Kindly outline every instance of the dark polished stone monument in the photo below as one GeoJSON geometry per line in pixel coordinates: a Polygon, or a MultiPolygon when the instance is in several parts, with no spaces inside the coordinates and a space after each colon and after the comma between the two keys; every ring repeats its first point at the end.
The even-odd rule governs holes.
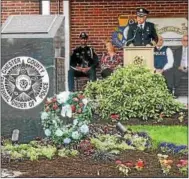
{"type": "Polygon", "coordinates": [[[19,16],[9,16],[9,17],[2,27],[1,52],[1,68],[5,71],[1,75],[1,92],[3,92],[1,100],[1,135],[7,137],[11,138],[12,131],[15,129],[19,129],[19,141],[24,142],[29,141],[38,136],[44,136],[40,118],[40,113],[43,109],[44,103],[44,98],[42,88],[46,88],[48,92],[46,97],[51,97],[59,91],[65,91],[64,66],[65,49],[64,34],[64,16],[60,15],[21,15],[19,16]],[[49,78],[49,83],[43,81],[45,68],[49,78]],[[40,97],[41,102],[37,105],[29,108],[26,103],[31,104],[37,103],[40,97]],[[11,104],[18,102],[18,106],[11,105],[11,104]],[[62,77],[58,76],[60,70],[62,77]],[[57,81],[59,77],[61,80],[57,81]]]}

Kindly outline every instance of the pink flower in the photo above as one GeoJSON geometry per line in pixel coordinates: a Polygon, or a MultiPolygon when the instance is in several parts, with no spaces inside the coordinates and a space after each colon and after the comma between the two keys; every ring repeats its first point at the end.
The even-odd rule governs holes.
{"type": "Polygon", "coordinates": [[[183,166],[181,164],[177,164],[177,168],[178,166],[179,168],[183,166]]]}
{"type": "Polygon", "coordinates": [[[117,159],[115,163],[118,165],[123,163],[119,160],[118,161],[117,159]]]}
{"type": "Polygon", "coordinates": [[[52,100],[52,102],[56,102],[58,100],[54,97],[52,100]]]}
{"type": "Polygon", "coordinates": [[[128,167],[133,167],[133,163],[131,162],[125,162],[124,165],[128,167]]]}
{"type": "Polygon", "coordinates": [[[188,160],[180,160],[180,162],[179,163],[183,166],[188,165],[188,160]]]}

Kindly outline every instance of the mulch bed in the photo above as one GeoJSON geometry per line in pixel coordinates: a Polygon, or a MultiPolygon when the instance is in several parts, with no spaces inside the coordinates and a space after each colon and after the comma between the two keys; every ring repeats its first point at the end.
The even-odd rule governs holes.
{"type": "MultiPolygon", "coordinates": [[[[21,161],[15,161],[7,162],[2,159],[1,162],[2,163],[1,167],[10,170],[24,172],[19,178],[30,178],[28,177],[36,178],[40,178],[51,177],[55,178],[61,177],[59,178],[68,177],[111,177],[115,178],[122,177],[126,177],[121,173],[120,173],[116,167],[115,161],[110,161],[106,162],[102,161],[96,161],[89,156],[79,155],[81,156],[75,157],[66,158],[60,157],[56,157],[51,160],[43,159],[36,161],[31,161],[27,160],[21,161]]],[[[144,178],[152,178],[156,177],[165,178],[165,177],[170,178],[187,178],[187,176],[183,176],[179,171],[176,165],[180,159],[188,159],[188,156],[174,155],[169,155],[169,159],[173,160],[173,164],[169,174],[166,177],[163,173],[157,156],[158,151],[150,151],[146,152],[133,150],[128,150],[123,153],[116,158],[120,160],[125,162],[130,161],[135,163],[137,160],[142,159],[145,163],[145,168],[141,171],[137,171],[136,169],[132,168],[127,177],[144,178]]],[[[123,124],[134,125],[184,125],[184,126],[188,125],[188,114],[187,112],[182,123],[178,119],[178,114],[173,116],[172,118],[167,118],[160,122],[152,121],[154,120],[142,121],[137,119],[133,119],[128,121],[123,122],[123,124]]],[[[96,122],[99,121],[97,116],[96,122]]]]}
{"type": "MultiPolygon", "coordinates": [[[[172,126],[177,125],[184,126],[188,126],[188,111],[183,111],[184,115],[183,115],[184,117],[182,122],[180,122],[178,118],[179,118],[180,115],[178,113],[173,115],[172,117],[168,118],[169,117],[164,117],[162,121],[158,121],[153,119],[146,120],[142,120],[137,118],[128,119],[130,120],[121,121],[122,124],[127,125],[167,125],[172,126]]],[[[102,123],[110,123],[110,119],[109,121],[101,121],[99,116],[97,115],[95,116],[96,120],[95,122],[102,123]]]]}
{"type": "MultiPolygon", "coordinates": [[[[34,178],[57,177],[115,177],[113,178],[120,177],[124,177],[124,175],[117,170],[116,166],[115,161],[110,161],[106,162],[102,161],[96,161],[88,156],[84,156],[80,155],[82,156],[71,158],[65,158],[57,157],[51,160],[43,159],[36,161],[19,161],[21,162],[12,161],[9,163],[2,163],[1,167],[13,170],[17,170],[24,173],[18,178],[26,178],[30,177],[34,178]]],[[[162,173],[161,168],[157,156],[157,151],[152,152],[145,152],[132,150],[128,150],[123,153],[116,159],[123,161],[131,161],[135,163],[140,157],[145,163],[145,168],[141,171],[137,171],[136,169],[132,168],[127,177],[142,177],[140,178],[149,177],[159,177],[163,178],[168,177],[179,177],[184,178],[182,177],[187,177],[180,174],[177,167],[176,168],[176,163],[178,163],[179,159],[185,159],[189,156],[181,157],[183,156],[176,156],[170,155],[170,159],[174,162],[171,169],[169,174],[166,176],[162,173]]]]}

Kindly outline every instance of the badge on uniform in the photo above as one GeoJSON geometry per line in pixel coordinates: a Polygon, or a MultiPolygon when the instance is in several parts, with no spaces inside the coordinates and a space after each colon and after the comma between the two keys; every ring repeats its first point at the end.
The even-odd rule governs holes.
{"type": "Polygon", "coordinates": [[[79,53],[76,53],[76,56],[79,57],[79,53]]]}
{"type": "Polygon", "coordinates": [[[91,53],[88,49],[87,53],[90,58],[91,54],[91,53]]]}

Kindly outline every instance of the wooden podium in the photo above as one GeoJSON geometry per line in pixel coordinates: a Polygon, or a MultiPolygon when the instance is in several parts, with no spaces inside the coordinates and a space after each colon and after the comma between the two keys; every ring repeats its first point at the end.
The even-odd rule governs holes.
{"type": "Polygon", "coordinates": [[[149,69],[154,70],[154,47],[139,46],[135,46],[133,47],[124,47],[124,66],[127,66],[129,64],[133,64],[131,63],[137,64],[146,65],[149,69]]]}

